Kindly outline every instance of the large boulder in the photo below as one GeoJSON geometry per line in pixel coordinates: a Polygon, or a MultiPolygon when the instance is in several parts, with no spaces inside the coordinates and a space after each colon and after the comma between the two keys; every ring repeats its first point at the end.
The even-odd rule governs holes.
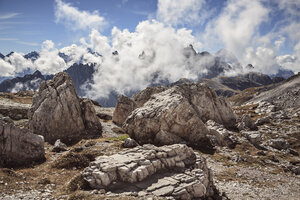
{"type": "Polygon", "coordinates": [[[121,95],[118,97],[118,101],[112,117],[113,122],[119,125],[122,125],[123,123],[130,114],[135,108],[136,106],[135,102],[131,99],[123,95],[121,95]]]}
{"type": "Polygon", "coordinates": [[[84,138],[89,138],[100,137],[102,133],[102,127],[91,101],[87,99],[80,99],[77,94],[72,80],[68,74],[63,72],[60,72],[54,76],[52,80],[42,82],[37,93],[33,98],[33,102],[28,114],[29,120],[29,128],[36,134],[40,134],[44,136],[46,142],[53,144],[57,139],[61,139],[62,143],[70,144],[74,143],[84,138]]]}
{"type": "Polygon", "coordinates": [[[0,167],[21,167],[29,165],[35,162],[41,162],[45,160],[44,141],[43,137],[32,133],[26,129],[21,129],[15,126],[11,123],[6,123],[0,119],[0,167]]]}
{"type": "Polygon", "coordinates": [[[208,169],[205,158],[196,153],[190,148],[182,144],[176,144],[167,146],[157,147],[147,143],[146,145],[140,146],[109,156],[101,156],[96,158],[82,173],[83,178],[87,181],[91,188],[100,189],[105,189],[115,194],[131,191],[137,193],[140,199],[147,199],[148,194],[151,196],[180,199],[191,199],[208,197],[214,194],[213,178],[210,170],[208,169]]]}
{"type": "Polygon", "coordinates": [[[140,144],[153,143],[151,144],[162,145],[178,143],[185,143],[196,148],[204,150],[209,148],[210,142],[206,135],[210,134],[204,123],[211,119],[218,123],[223,125],[227,128],[231,128],[235,126],[236,118],[230,106],[225,99],[218,97],[214,91],[207,86],[202,84],[183,84],[179,85],[176,85],[158,93],[151,95],[145,103],[140,107],[135,109],[123,124],[123,127],[130,136],[140,144]]]}
{"type": "Polygon", "coordinates": [[[146,89],[136,93],[132,98],[127,97],[123,95],[120,95],[112,118],[113,122],[121,126],[125,121],[132,111],[144,105],[144,103],[148,101],[151,97],[152,95],[163,91],[167,89],[167,87],[164,87],[161,86],[157,87],[147,87],[146,89]]]}

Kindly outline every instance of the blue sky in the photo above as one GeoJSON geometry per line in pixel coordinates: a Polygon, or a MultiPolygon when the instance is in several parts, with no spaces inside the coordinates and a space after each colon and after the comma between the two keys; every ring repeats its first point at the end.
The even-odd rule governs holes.
{"type": "MultiPolygon", "coordinates": [[[[16,51],[26,53],[35,50],[39,50],[42,42],[49,39],[62,46],[68,45],[78,41],[79,38],[88,34],[88,31],[71,31],[62,24],[55,22],[55,1],[51,0],[0,0],[0,51],[2,54],[6,54],[12,51],[16,51]]],[[[148,0],[144,1],[138,0],[131,0],[127,1],[121,0],[85,0],[83,1],[65,1],[82,10],[93,12],[94,10],[98,10],[101,15],[104,16],[109,23],[104,29],[103,34],[109,35],[112,27],[116,26],[121,29],[127,28],[131,31],[133,31],[139,22],[148,18],[148,16],[155,14],[157,7],[157,1],[153,0],[148,0]]]]}
{"type": "MultiPolygon", "coordinates": [[[[57,23],[55,13],[56,4],[55,0],[0,0],[0,52],[6,54],[12,51],[27,53],[33,50],[39,50],[43,41],[51,39],[56,44],[63,46],[78,42],[79,38],[88,35],[89,30],[81,30],[73,31],[61,23],[57,23]]],[[[92,0],[76,1],[64,0],[63,2],[71,5],[81,10],[92,12],[96,10],[108,22],[102,31],[102,35],[109,35],[113,26],[123,29],[126,28],[133,32],[139,22],[151,18],[155,18],[157,10],[158,4],[157,0],[92,0]]],[[[263,35],[273,30],[280,29],[286,17],[285,12],[288,8],[278,9],[276,1],[261,1],[264,6],[269,7],[270,11],[267,21],[261,23],[256,31],[263,35]],[[282,21],[280,25],[279,21],[282,21]]],[[[207,18],[200,23],[192,25],[187,23],[183,24],[177,24],[176,27],[186,27],[192,29],[194,34],[205,30],[205,27],[210,20],[219,15],[229,1],[223,0],[207,0],[202,8],[212,13],[207,18]]],[[[293,42],[286,40],[281,49],[280,54],[291,53],[293,48],[293,42]]],[[[221,42],[214,46],[205,46],[204,50],[216,50],[225,46],[221,42]]],[[[294,20],[299,21],[300,17],[298,14],[294,20]]],[[[293,7],[300,12],[300,7],[293,7]]]]}

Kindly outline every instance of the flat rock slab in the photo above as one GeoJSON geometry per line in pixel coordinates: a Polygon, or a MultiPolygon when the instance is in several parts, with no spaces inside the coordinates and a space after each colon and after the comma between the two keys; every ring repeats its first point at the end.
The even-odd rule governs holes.
{"type": "Polygon", "coordinates": [[[196,153],[190,148],[183,144],[177,144],[166,146],[158,147],[149,144],[140,146],[109,156],[100,156],[85,169],[82,173],[84,178],[93,189],[105,189],[115,193],[132,192],[138,193],[141,196],[153,195],[160,197],[173,197],[177,199],[189,199],[213,195],[213,185],[212,176],[209,169],[207,168],[205,159],[196,153]]]}

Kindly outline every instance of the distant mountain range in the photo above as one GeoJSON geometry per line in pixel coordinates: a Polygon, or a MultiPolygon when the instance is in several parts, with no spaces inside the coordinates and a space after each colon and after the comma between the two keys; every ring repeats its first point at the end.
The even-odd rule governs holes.
{"type": "MultiPolygon", "coordinates": [[[[194,72],[198,77],[197,81],[205,83],[216,90],[217,94],[228,97],[234,95],[247,88],[267,85],[279,82],[295,74],[289,70],[279,70],[277,74],[267,75],[255,72],[252,72],[232,77],[226,77],[225,74],[231,70],[240,70],[242,67],[237,58],[230,52],[224,49],[220,50],[215,54],[211,54],[208,52],[197,53],[194,49],[192,45],[191,45],[183,49],[183,54],[185,57],[187,66],[192,65],[194,69],[206,69],[205,73],[199,70],[194,72]]],[[[0,92],[16,92],[20,90],[36,90],[41,81],[51,79],[53,75],[44,76],[41,72],[37,71],[32,74],[28,72],[24,72],[25,75],[12,78],[2,81],[5,77],[0,77],[0,92]]],[[[79,96],[85,96],[85,91],[82,86],[86,83],[89,83],[93,81],[92,77],[95,70],[95,64],[83,64],[80,62],[74,64],[65,70],[72,78],[76,87],[79,96]]],[[[151,83],[148,86],[178,84],[191,81],[192,80],[182,79],[174,83],[171,83],[167,80],[162,80],[158,81],[156,80],[159,76],[159,72],[153,74],[151,83]]],[[[116,104],[118,96],[116,92],[112,91],[108,98],[104,99],[97,99],[101,105],[108,107],[116,104]]],[[[39,58],[39,52],[34,51],[24,55],[24,58],[34,61],[39,58]]],[[[59,56],[64,59],[66,63],[70,61],[70,58],[65,54],[60,52],[59,56]]],[[[0,58],[5,59],[15,52],[11,52],[5,56],[0,53],[0,58]]],[[[249,63],[248,68],[251,69],[255,68],[249,63]]],[[[133,94],[138,91],[131,91],[128,95],[133,94]]],[[[92,52],[90,49],[89,52],[101,56],[100,54],[92,52]]],[[[143,59],[143,53],[138,57],[143,59]]],[[[115,51],[112,55],[115,55],[119,52],[115,51]]]]}

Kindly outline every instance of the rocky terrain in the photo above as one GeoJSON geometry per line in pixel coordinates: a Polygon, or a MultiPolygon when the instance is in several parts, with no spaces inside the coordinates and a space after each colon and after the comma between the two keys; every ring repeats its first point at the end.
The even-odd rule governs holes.
{"type": "Polygon", "coordinates": [[[249,89],[228,99],[218,97],[214,91],[204,84],[184,82],[166,87],[150,87],[136,94],[131,98],[121,95],[115,108],[104,108],[87,99],[80,99],[77,95],[71,79],[64,72],[55,76],[53,80],[41,83],[39,93],[21,92],[16,94],[2,93],[0,97],[1,106],[0,143],[0,199],[299,199],[300,176],[300,109],[298,104],[299,74],[280,83],[249,89]],[[70,138],[75,131],[75,136],[83,136],[75,143],[64,144],[64,137],[70,138]],[[91,128],[100,132],[100,125],[102,132],[96,137],[85,137],[91,128]],[[52,140],[48,140],[49,131],[54,130],[52,140]],[[30,110],[28,117],[23,113],[30,110]],[[75,120],[82,120],[82,124],[75,120]]]}

